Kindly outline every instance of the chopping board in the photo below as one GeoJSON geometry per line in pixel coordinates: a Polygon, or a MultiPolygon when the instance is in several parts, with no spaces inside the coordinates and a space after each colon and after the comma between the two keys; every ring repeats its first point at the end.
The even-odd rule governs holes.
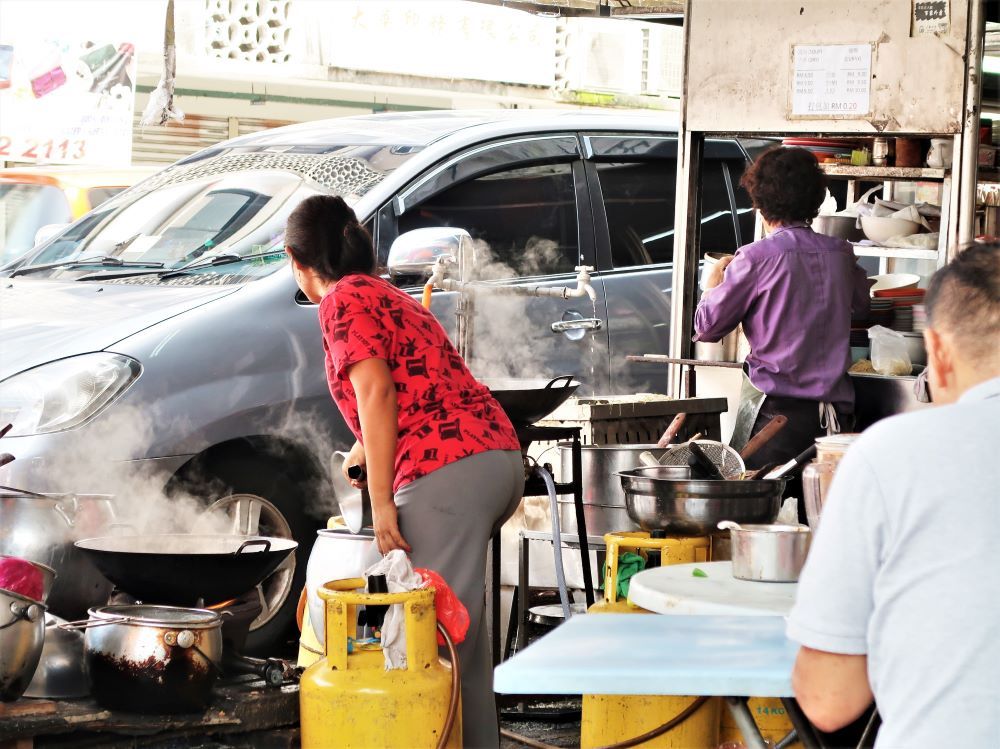
{"type": "Polygon", "coordinates": [[[740,580],[732,577],[732,563],[728,561],[672,565],[641,571],[630,579],[629,601],[635,605],[653,612],[668,615],[706,615],[787,616],[794,603],[797,587],[797,583],[771,583],[740,580]],[[697,577],[692,574],[695,568],[704,572],[707,577],[697,577]]]}

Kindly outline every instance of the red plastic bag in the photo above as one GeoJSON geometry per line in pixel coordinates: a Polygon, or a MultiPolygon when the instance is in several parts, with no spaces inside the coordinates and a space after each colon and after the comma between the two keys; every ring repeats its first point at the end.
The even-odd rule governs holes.
{"type": "Polygon", "coordinates": [[[15,557],[0,558],[0,589],[5,589],[36,601],[40,601],[43,594],[43,576],[39,569],[29,562],[15,557]]]}
{"type": "MultiPolygon", "coordinates": [[[[413,569],[424,579],[425,583],[424,587],[433,587],[435,591],[435,606],[437,619],[444,627],[455,644],[461,643],[466,637],[470,625],[469,612],[438,572],[422,568],[413,569]]],[[[439,631],[437,638],[439,647],[445,645],[444,640],[439,631]]]]}

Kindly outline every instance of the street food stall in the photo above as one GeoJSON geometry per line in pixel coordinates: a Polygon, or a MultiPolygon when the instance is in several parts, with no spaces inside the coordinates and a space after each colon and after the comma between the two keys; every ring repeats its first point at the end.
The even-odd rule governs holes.
{"type": "MultiPolygon", "coordinates": [[[[739,362],[703,362],[692,343],[699,270],[703,263],[699,198],[703,149],[708,137],[770,138],[813,151],[833,188],[812,229],[851,241],[856,256],[874,279],[872,319],[852,321],[852,348],[867,346],[868,328],[879,325],[907,337],[910,355],[902,368],[872,368],[868,352],[857,350],[851,376],[857,394],[858,430],[883,417],[924,406],[915,393],[925,319],[921,302],[927,279],[974,238],[980,145],[991,142],[980,131],[979,111],[984,19],[982,2],[961,3],[761,0],[737,2],[688,1],[685,19],[685,87],[681,111],[670,351],[629,358],[638,365],[668,367],[673,396],[693,395],[696,373],[713,366],[739,368],[739,362]]],[[[804,486],[808,527],[787,516],[777,521],[780,490],[766,520],[741,518],[750,496],[725,496],[719,488],[744,481],[696,481],[663,464],[621,472],[629,513],[645,532],[606,535],[609,556],[625,549],[643,559],[608,559],[604,604],[531,645],[495,670],[497,692],[583,695],[582,746],[714,746],[723,741],[741,741],[746,747],[763,747],[765,739],[784,745],[824,746],[824,737],[811,727],[792,696],[791,671],[797,647],[784,636],[784,618],[794,601],[797,579],[831,479],[853,435],[817,439],[817,447],[794,462],[806,462],[804,486]],[[713,536],[711,561],[676,552],[678,542],[714,531],[715,512],[730,513],[737,522],[717,524],[730,532],[731,547],[721,554],[713,536]],[[715,484],[709,495],[699,496],[694,484],[715,484]],[[595,654],[589,661],[571,655],[581,651],[595,654]]],[[[865,739],[878,720],[869,713],[865,739]]],[[[989,204],[989,190],[979,190],[979,202],[989,204]]],[[[697,395],[719,395],[709,387],[699,387],[697,395]]]]}

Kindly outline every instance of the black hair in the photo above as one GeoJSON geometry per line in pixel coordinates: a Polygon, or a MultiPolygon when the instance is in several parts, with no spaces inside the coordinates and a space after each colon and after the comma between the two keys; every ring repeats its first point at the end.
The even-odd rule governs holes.
{"type": "Polygon", "coordinates": [[[1000,365],[1000,242],[970,244],[950,262],[935,273],[930,282],[924,301],[930,327],[948,332],[956,338],[963,353],[988,365],[1000,365]]]}
{"type": "Polygon", "coordinates": [[[375,254],[370,234],[358,221],[354,212],[340,196],[315,195],[303,200],[292,212],[287,219],[284,242],[298,263],[315,271],[324,279],[334,281],[352,273],[373,274],[376,266],[375,254]]]}
{"type": "Polygon", "coordinates": [[[747,170],[741,178],[741,184],[749,193],[754,207],[759,210],[765,219],[772,224],[787,224],[797,222],[807,222],[816,217],[826,194],[826,180],[813,153],[803,148],[776,147],[762,154],[747,170]]]}

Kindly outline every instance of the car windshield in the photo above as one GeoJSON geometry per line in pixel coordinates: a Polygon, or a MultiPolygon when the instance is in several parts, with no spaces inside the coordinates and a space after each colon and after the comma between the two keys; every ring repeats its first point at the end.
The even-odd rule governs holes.
{"type": "Polygon", "coordinates": [[[47,224],[68,224],[72,218],[70,206],[63,192],[55,186],[39,184],[9,182],[0,184],[0,265],[21,255],[33,248],[36,232],[47,224]]]}
{"type": "MultiPolygon", "coordinates": [[[[40,247],[13,271],[14,275],[29,277],[111,281],[154,284],[160,282],[175,284],[239,283],[269,274],[287,261],[281,250],[286,219],[302,199],[316,193],[339,194],[352,204],[397,165],[350,156],[324,154],[306,155],[268,152],[227,154],[223,156],[180,163],[109,201],[40,247]],[[187,274],[169,273],[189,265],[196,266],[187,274]],[[214,257],[227,262],[211,263],[214,257]],[[235,256],[248,258],[240,263],[235,256]]],[[[374,155],[384,147],[365,149],[374,155]]]]}

